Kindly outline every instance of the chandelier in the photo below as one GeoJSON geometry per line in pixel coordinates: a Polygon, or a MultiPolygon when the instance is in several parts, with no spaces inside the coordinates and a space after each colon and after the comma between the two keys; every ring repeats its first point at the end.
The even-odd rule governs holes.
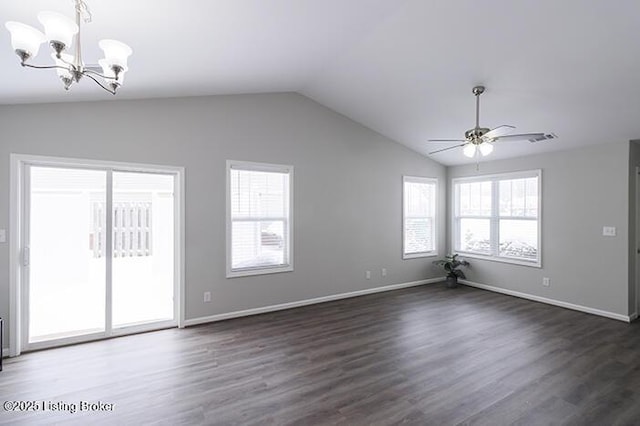
{"type": "Polygon", "coordinates": [[[123,84],[124,76],[128,69],[127,62],[129,57],[132,53],[132,49],[124,43],[114,40],[101,40],[98,45],[104,52],[104,58],[99,61],[99,66],[85,66],[82,57],[81,32],[81,22],[90,23],[92,16],[86,3],[82,0],[73,0],[75,4],[75,21],[61,14],[54,12],[45,11],[38,14],[38,19],[44,28],[44,33],[28,25],[17,22],[7,22],[5,26],[11,34],[12,47],[21,60],[21,66],[38,69],[55,69],[66,90],[70,88],[72,84],[80,81],[83,76],[92,80],[105,90],[115,95],[118,88],[123,84]],[[41,45],[47,40],[53,50],[51,56],[54,64],[48,65],[35,65],[28,62],[37,56],[41,45]],[[75,49],[70,54],[75,36],[75,49]]]}

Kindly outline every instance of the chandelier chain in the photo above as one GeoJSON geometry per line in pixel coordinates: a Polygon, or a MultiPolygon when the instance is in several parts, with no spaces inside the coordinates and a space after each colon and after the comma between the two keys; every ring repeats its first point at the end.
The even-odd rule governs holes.
{"type": "Polygon", "coordinates": [[[84,0],[72,0],[75,4],[76,11],[80,14],[85,23],[90,23],[92,20],[92,14],[88,6],[84,0]]]}

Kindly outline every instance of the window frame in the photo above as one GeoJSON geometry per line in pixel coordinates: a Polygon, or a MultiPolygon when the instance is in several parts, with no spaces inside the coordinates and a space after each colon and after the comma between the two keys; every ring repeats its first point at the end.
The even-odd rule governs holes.
{"type": "Polygon", "coordinates": [[[451,183],[451,242],[452,252],[466,257],[530,267],[542,268],[542,182],[542,169],[529,170],[465,177],[452,178],[451,183]],[[461,250],[457,248],[457,242],[460,229],[460,218],[481,218],[477,216],[458,216],[458,204],[457,185],[461,183],[476,183],[478,182],[490,182],[492,186],[491,215],[481,217],[490,221],[490,241],[494,251],[489,255],[461,250]],[[499,230],[500,220],[512,220],[537,220],[537,259],[529,261],[524,259],[499,255],[497,251],[500,239],[499,230]],[[537,196],[537,218],[501,216],[499,206],[499,185],[501,181],[528,178],[536,177],[538,181],[537,196]]]}
{"type": "Polygon", "coordinates": [[[294,188],[293,184],[294,176],[294,167],[290,165],[283,165],[267,163],[243,161],[231,160],[227,160],[226,163],[226,271],[226,278],[234,278],[277,273],[290,272],[294,270],[294,253],[293,240],[294,220],[293,216],[294,194],[294,188]],[[232,228],[233,222],[231,212],[231,169],[250,171],[255,171],[285,173],[289,175],[289,187],[288,220],[286,220],[285,229],[288,260],[287,264],[275,266],[261,266],[248,268],[236,269],[232,269],[232,228]]]}
{"type": "Polygon", "coordinates": [[[401,207],[402,221],[402,240],[401,244],[402,250],[402,259],[405,260],[419,258],[433,257],[438,256],[438,225],[439,221],[438,212],[438,178],[404,175],[402,177],[402,203],[401,207]],[[405,190],[405,183],[408,182],[430,184],[434,184],[433,205],[433,250],[429,251],[412,253],[407,253],[405,245],[406,239],[406,228],[405,224],[406,220],[405,207],[405,201],[406,197],[405,190]]]}

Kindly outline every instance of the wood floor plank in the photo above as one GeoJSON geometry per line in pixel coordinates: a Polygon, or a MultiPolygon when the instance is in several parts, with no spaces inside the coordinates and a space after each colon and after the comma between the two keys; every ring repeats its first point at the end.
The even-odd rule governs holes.
{"type": "Polygon", "coordinates": [[[472,288],[447,289],[444,284],[434,284],[198,326],[182,330],[173,329],[26,354],[6,361],[0,377],[0,401],[33,400],[72,403],[83,401],[115,403],[114,412],[0,412],[0,424],[35,424],[266,425],[454,425],[458,424],[489,425],[599,424],[640,425],[640,324],[628,324],[472,288]]]}

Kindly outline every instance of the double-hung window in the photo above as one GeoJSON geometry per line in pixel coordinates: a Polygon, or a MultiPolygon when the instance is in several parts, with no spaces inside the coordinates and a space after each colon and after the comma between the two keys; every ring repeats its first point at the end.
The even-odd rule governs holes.
{"type": "Polygon", "coordinates": [[[533,266],[541,266],[540,240],[541,228],[540,214],[541,208],[541,170],[468,178],[453,179],[453,246],[455,251],[465,255],[533,266]]]}
{"type": "Polygon", "coordinates": [[[293,271],[292,246],[292,204],[293,166],[233,161],[227,161],[227,277],[232,277],[289,271],[293,271]]]}
{"type": "Polygon", "coordinates": [[[436,250],[436,202],[437,180],[431,178],[403,176],[403,259],[437,255],[436,250]]]}

